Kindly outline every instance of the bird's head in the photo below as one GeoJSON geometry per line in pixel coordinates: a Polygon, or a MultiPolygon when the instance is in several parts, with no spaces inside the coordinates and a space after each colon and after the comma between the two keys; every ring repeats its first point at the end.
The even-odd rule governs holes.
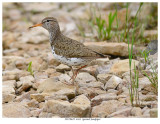
{"type": "Polygon", "coordinates": [[[34,25],[30,27],[29,28],[29,29],[32,28],[36,27],[41,26],[50,32],[54,32],[54,30],[60,30],[59,27],[59,25],[57,19],[53,17],[47,17],[43,19],[41,23],[34,25]]]}

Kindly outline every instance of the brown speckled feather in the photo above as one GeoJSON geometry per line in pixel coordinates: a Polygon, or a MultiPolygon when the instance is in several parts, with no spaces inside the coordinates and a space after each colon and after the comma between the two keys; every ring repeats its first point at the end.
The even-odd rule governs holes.
{"type": "Polygon", "coordinates": [[[87,58],[91,59],[91,58],[95,59],[97,58],[101,58],[105,57],[104,55],[96,52],[90,49],[83,44],[75,40],[69,38],[61,34],[62,35],[60,35],[56,38],[52,44],[54,47],[55,53],[62,56],[69,58],[87,58]]]}

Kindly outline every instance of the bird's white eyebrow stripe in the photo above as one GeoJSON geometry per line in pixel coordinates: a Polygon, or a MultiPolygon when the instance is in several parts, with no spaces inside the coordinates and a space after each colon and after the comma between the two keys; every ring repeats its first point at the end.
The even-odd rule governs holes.
{"type": "Polygon", "coordinates": [[[55,21],[52,19],[47,19],[41,22],[46,22],[47,20],[51,21],[55,21]]]}

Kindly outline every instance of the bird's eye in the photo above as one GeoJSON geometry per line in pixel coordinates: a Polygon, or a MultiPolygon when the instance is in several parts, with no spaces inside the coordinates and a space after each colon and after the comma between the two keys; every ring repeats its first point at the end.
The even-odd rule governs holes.
{"type": "Polygon", "coordinates": [[[46,21],[49,22],[49,20],[46,21]]]}

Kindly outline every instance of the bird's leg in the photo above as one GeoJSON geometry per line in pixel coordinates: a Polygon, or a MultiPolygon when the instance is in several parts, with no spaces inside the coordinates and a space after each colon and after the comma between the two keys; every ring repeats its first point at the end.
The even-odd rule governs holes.
{"type": "Polygon", "coordinates": [[[77,75],[81,69],[87,66],[88,65],[85,65],[75,70],[75,73],[72,69],[73,74],[70,80],[72,79],[72,84],[73,84],[77,76],[77,75]]]}
{"type": "Polygon", "coordinates": [[[71,69],[73,74],[70,80],[74,78],[74,73],[75,73],[71,65],[71,69]]]}

